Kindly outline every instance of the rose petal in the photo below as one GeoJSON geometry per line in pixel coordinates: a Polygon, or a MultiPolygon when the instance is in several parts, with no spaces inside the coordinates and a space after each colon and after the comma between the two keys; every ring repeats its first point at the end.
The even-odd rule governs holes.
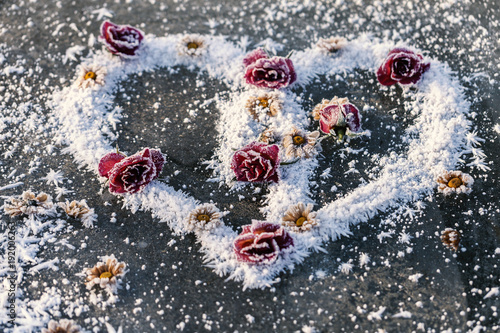
{"type": "Polygon", "coordinates": [[[350,104],[344,104],[343,106],[346,112],[346,120],[350,131],[354,133],[358,132],[361,128],[361,116],[358,109],[352,104],[348,103],[350,104]]]}
{"type": "Polygon", "coordinates": [[[162,170],[163,166],[165,162],[165,158],[161,152],[161,150],[154,149],[150,149],[151,154],[151,158],[156,168],[157,173],[155,178],[157,178],[160,174],[162,170]]]}
{"type": "Polygon", "coordinates": [[[243,65],[246,67],[254,63],[259,59],[264,58],[268,58],[268,56],[266,52],[261,48],[259,48],[247,54],[243,60],[243,65]]]}
{"type": "Polygon", "coordinates": [[[102,157],[99,163],[98,170],[100,176],[108,178],[108,174],[109,172],[115,165],[117,163],[125,158],[126,157],[122,155],[117,153],[109,153],[102,157]]]}

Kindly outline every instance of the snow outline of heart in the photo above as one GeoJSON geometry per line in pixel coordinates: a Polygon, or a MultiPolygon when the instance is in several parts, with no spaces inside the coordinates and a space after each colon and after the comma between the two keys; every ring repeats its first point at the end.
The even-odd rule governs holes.
{"type": "MultiPolygon", "coordinates": [[[[286,270],[290,272],[312,252],[326,252],[323,244],[351,234],[350,227],[373,218],[380,212],[419,200],[424,196],[433,194],[436,187],[435,179],[444,170],[453,170],[465,154],[469,154],[476,144],[468,138],[471,123],[468,119],[470,104],[465,97],[463,88],[445,63],[430,59],[430,68],[416,85],[418,89],[403,88],[406,99],[405,111],[416,116],[414,124],[409,127],[403,137],[408,147],[405,152],[384,157],[384,165],[377,179],[362,185],[343,197],[327,204],[317,211],[317,217],[321,222],[320,226],[307,233],[293,233],[294,250],[282,254],[271,265],[252,265],[237,261],[233,252],[233,243],[238,234],[228,223],[211,231],[196,234],[206,266],[211,267],[217,275],[242,282],[243,288],[267,288],[280,281],[279,274],[286,270]]],[[[242,126],[252,127],[252,120],[243,106],[241,117],[234,117],[234,105],[243,105],[253,88],[244,85],[242,60],[247,52],[244,48],[229,41],[224,37],[204,36],[208,44],[208,51],[201,57],[189,57],[178,53],[177,46],[184,35],[172,35],[161,37],[146,35],[139,56],[132,60],[123,60],[104,51],[91,52],[81,65],[99,64],[107,69],[106,84],[98,89],[80,89],[73,85],[53,92],[50,102],[52,117],[60,128],[54,142],[67,145],[62,152],[72,154],[76,163],[97,175],[99,159],[114,149],[112,143],[117,137],[114,131],[121,116],[122,108],[113,106],[118,83],[126,79],[131,74],[182,65],[191,70],[203,71],[212,78],[222,80],[231,87],[230,98],[217,104],[222,118],[218,127],[222,143],[210,164],[220,182],[231,184],[234,174],[227,162],[235,152],[231,149],[247,144],[251,135],[232,135],[240,132],[242,126]],[[238,118],[240,122],[225,121],[231,118],[238,118]]],[[[370,71],[374,73],[389,51],[397,46],[391,41],[383,41],[363,35],[348,44],[343,50],[333,57],[322,53],[314,47],[294,52],[292,56],[298,79],[296,85],[305,86],[317,75],[333,76],[358,69],[370,71]]],[[[123,196],[123,207],[135,212],[139,210],[150,211],[153,217],[167,223],[176,235],[188,232],[185,226],[186,217],[200,204],[196,199],[160,181],[153,181],[140,193],[123,196]]],[[[270,186],[262,211],[268,221],[279,222],[288,206],[299,202],[314,203],[309,190],[309,177],[317,166],[317,160],[313,158],[289,167],[285,178],[270,186]]],[[[289,110],[278,122],[283,126],[293,124],[307,125],[308,112],[299,105],[293,92],[289,88],[279,91],[287,105],[282,109],[289,110]]]]}

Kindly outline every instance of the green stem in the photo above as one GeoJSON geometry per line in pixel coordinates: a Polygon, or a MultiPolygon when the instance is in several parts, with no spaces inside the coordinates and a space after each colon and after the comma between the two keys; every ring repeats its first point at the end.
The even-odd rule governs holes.
{"type": "Polygon", "coordinates": [[[334,130],[337,136],[339,141],[343,142],[345,134],[346,134],[346,128],[344,127],[340,127],[342,128],[335,128],[334,130]]]}

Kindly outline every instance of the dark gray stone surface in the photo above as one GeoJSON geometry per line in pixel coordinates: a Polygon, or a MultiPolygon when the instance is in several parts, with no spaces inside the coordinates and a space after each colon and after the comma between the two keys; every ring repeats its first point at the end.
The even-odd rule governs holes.
{"type": "MultiPolygon", "coordinates": [[[[75,221],[57,236],[77,248],[46,244],[38,255],[42,258],[61,258],[58,271],[45,270],[26,276],[20,286],[24,298],[36,299],[47,287],[56,286],[70,303],[81,297],[88,299],[82,277],[75,275],[96,262],[98,256],[113,253],[128,264],[130,271],[124,279],[128,288],[120,290],[118,303],[105,309],[88,303],[88,311],[73,319],[88,330],[99,328],[104,331],[103,320],[116,328],[122,324],[124,332],[180,331],[184,322],[184,332],[267,332],[271,331],[290,332],[312,327],[321,332],[373,332],[379,329],[390,332],[431,331],[466,331],[483,325],[487,331],[498,330],[499,318],[494,307],[500,307],[499,297],[483,298],[490,288],[500,287],[497,249],[500,237],[499,206],[499,133],[493,129],[499,122],[500,86],[498,82],[499,4],[495,1],[437,1],[409,2],[389,1],[319,2],[302,10],[300,2],[252,1],[87,1],[0,1],[0,51],[6,58],[0,68],[22,62],[25,74],[0,75],[0,113],[14,117],[1,133],[16,133],[0,141],[0,187],[18,181],[25,182],[22,187],[2,191],[0,195],[14,195],[30,188],[54,194],[54,188],[41,179],[51,169],[64,171],[65,186],[75,191],[64,198],[86,199],[99,216],[95,229],[84,229],[75,221]],[[236,41],[242,36],[249,36],[254,44],[268,38],[285,45],[282,53],[307,47],[320,36],[339,35],[354,38],[362,33],[402,40],[449,64],[463,83],[475,113],[474,128],[485,141],[483,145],[491,171],[485,172],[465,167],[476,179],[472,195],[457,200],[444,199],[438,194],[418,218],[395,226],[393,238],[378,239],[377,235],[389,227],[380,223],[384,215],[353,228],[353,235],[327,245],[328,254],[314,253],[291,273],[282,274],[280,283],[270,290],[242,290],[240,283],[226,282],[204,266],[194,236],[173,235],[166,224],[160,224],[147,213],[122,210],[120,199],[102,190],[95,175],[76,169],[71,156],[63,154],[59,144],[51,155],[43,148],[53,140],[50,126],[43,127],[48,111],[44,103],[51,91],[72,82],[79,59],[62,62],[66,49],[75,45],[87,45],[90,33],[97,37],[101,19],[94,10],[105,7],[114,13],[113,22],[130,24],[156,35],[188,32],[222,34],[236,41]],[[455,254],[440,243],[439,232],[448,226],[463,232],[462,249],[455,254]],[[356,267],[350,275],[339,273],[339,263],[358,259],[361,252],[370,254],[370,269],[356,267]],[[26,113],[19,112],[18,107],[23,101],[43,106],[31,110],[34,125],[30,128],[26,113]],[[411,252],[399,257],[410,246],[397,242],[397,235],[403,231],[412,235],[411,252]],[[380,321],[369,317],[370,312],[378,311],[381,306],[387,307],[380,321]],[[31,174],[27,173],[35,156],[39,156],[40,168],[31,174]],[[16,142],[18,146],[12,159],[4,155],[16,142]],[[416,284],[407,278],[417,272],[424,275],[416,284]],[[402,310],[411,312],[411,318],[393,318],[402,310]],[[66,257],[78,260],[72,267],[64,264],[66,257]],[[115,212],[117,223],[109,222],[115,212]],[[65,278],[70,281],[66,286],[60,282],[65,278]],[[7,178],[15,168],[16,175],[7,178]]],[[[254,202],[251,195],[240,201],[238,195],[205,180],[211,176],[201,162],[210,158],[217,141],[214,125],[218,113],[213,105],[201,114],[197,123],[183,124],[191,96],[204,94],[209,98],[228,89],[224,84],[211,80],[205,91],[194,84],[196,74],[184,68],[173,74],[165,70],[131,77],[122,87],[133,99],[128,103],[118,95],[116,101],[128,116],[118,129],[120,149],[133,152],[145,146],[156,145],[169,156],[163,175],[174,188],[181,189],[203,201],[212,199],[224,208],[234,205],[228,218],[238,225],[247,224],[252,217],[256,219],[260,197],[254,202]],[[159,114],[146,113],[161,96],[159,114]],[[172,123],[152,125],[168,116],[172,123]]],[[[401,97],[396,94],[395,101],[384,98],[368,73],[359,73],[357,87],[351,82],[328,85],[323,78],[302,93],[316,100],[345,93],[354,99],[364,97],[381,110],[390,109],[401,97]]],[[[403,130],[411,120],[401,122],[380,111],[373,114],[362,125],[373,132],[371,138],[350,143],[382,152],[404,148],[381,131],[387,124],[403,130]]],[[[357,187],[360,178],[345,175],[341,166],[332,176],[347,190],[357,187]]],[[[325,145],[324,155],[329,156],[339,147],[325,145]]],[[[54,318],[65,317],[63,301],[60,313],[50,313],[54,318]]],[[[332,184],[319,184],[318,191],[329,188],[332,184]]],[[[326,193],[319,203],[332,200],[326,193]]],[[[321,163],[325,166],[332,162],[325,158],[321,163]]]]}

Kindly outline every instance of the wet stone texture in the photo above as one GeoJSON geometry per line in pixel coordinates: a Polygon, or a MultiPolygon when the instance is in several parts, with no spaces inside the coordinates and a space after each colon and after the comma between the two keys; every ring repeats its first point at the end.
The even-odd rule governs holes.
{"type": "MultiPolygon", "coordinates": [[[[498,184],[500,131],[498,67],[499,49],[499,5],[495,0],[475,1],[319,1],[309,5],[300,2],[250,1],[139,1],[5,1],[0,1],[0,194],[3,199],[30,189],[56,195],[55,186],[44,179],[51,169],[62,171],[64,179],[60,185],[70,190],[59,199],[86,200],[99,217],[93,229],[85,229],[80,222],[62,217],[62,227],[38,245],[37,262],[26,263],[20,258],[25,273],[18,282],[18,308],[31,301],[47,311],[34,324],[33,332],[47,325],[48,319],[71,318],[88,331],[107,332],[106,323],[125,332],[375,332],[498,330],[500,233],[498,184]],[[473,130],[485,140],[482,145],[490,171],[463,165],[462,169],[476,178],[472,195],[451,199],[435,194],[421,212],[391,222],[385,214],[352,228],[352,235],[325,245],[326,253],[314,253],[292,271],[280,275],[281,281],[269,290],[242,290],[241,284],[221,278],[205,265],[194,235],[174,235],[165,223],[160,223],[147,212],[123,210],[121,199],[108,193],[95,174],[77,168],[72,156],[64,153],[64,143],[54,141],[54,126],[48,121],[50,93],[73,82],[80,59],[101,45],[87,46],[97,36],[100,23],[108,16],[117,23],[132,25],[157,36],[176,33],[221,34],[236,42],[248,35],[251,49],[267,38],[269,48],[282,44],[282,54],[309,46],[320,37],[338,35],[353,39],[364,33],[396,40],[423,50],[427,55],[449,64],[461,82],[472,105],[473,130]],[[81,271],[96,264],[99,256],[112,254],[129,265],[115,305],[92,304],[81,271]],[[456,254],[441,243],[440,234],[446,227],[460,230],[463,239],[456,254]],[[35,264],[53,260],[53,268],[31,269],[35,264]],[[369,254],[371,262],[360,268],[360,254],[369,254]],[[69,48],[83,45],[81,54],[66,53],[69,48]],[[345,263],[353,263],[352,272],[342,268],[345,263]],[[407,243],[402,235],[412,236],[407,243]]],[[[120,85],[115,102],[126,114],[117,128],[119,149],[132,154],[148,145],[161,149],[168,157],[161,179],[203,202],[215,201],[221,209],[231,210],[227,218],[236,228],[261,217],[258,209],[264,198],[251,187],[236,192],[207,180],[213,175],[203,162],[211,159],[218,143],[216,102],[200,107],[202,101],[227,94],[229,86],[184,67],[134,75],[120,85]]],[[[346,74],[342,79],[319,77],[308,87],[296,90],[306,108],[311,108],[323,98],[345,96],[361,107],[372,106],[363,115],[363,125],[372,135],[351,141],[347,146],[325,143],[315,180],[318,206],[335,199],[378,175],[369,158],[361,154],[342,157],[341,151],[347,147],[385,154],[404,151],[406,145],[398,138],[414,119],[402,112],[404,100],[401,89],[382,91],[373,74],[361,71],[346,74]],[[358,173],[346,173],[353,158],[358,173]],[[325,179],[320,172],[331,166],[331,178],[325,179]]],[[[16,221],[20,229],[24,219],[2,215],[2,233],[8,221],[16,221]]],[[[14,331],[0,310],[0,331],[14,331]]],[[[2,260],[6,260],[5,245],[0,250],[2,260]]],[[[0,289],[2,307],[6,290],[0,289]]],[[[17,325],[24,325],[20,310],[17,325]]]]}

